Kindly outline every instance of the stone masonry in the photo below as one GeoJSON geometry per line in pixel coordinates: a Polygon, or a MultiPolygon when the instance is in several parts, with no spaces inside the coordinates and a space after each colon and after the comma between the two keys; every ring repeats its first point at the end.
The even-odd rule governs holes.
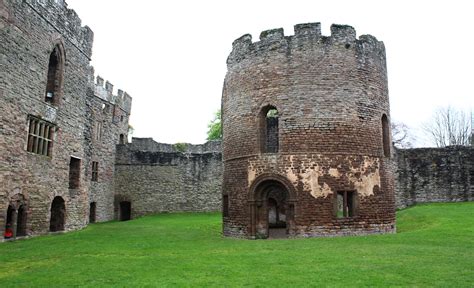
{"type": "Polygon", "coordinates": [[[251,35],[245,35],[234,41],[227,63],[228,71],[225,79],[222,100],[224,181],[223,179],[224,235],[249,238],[270,238],[274,228],[284,230],[289,237],[296,237],[390,233],[395,231],[395,209],[393,164],[390,147],[389,122],[389,106],[384,45],[372,36],[364,35],[357,39],[355,30],[351,26],[331,25],[331,36],[322,36],[319,22],[295,25],[295,36],[284,36],[282,28],[262,32],[258,42],[252,42],[251,35]],[[277,148],[267,145],[279,138],[277,148]],[[278,129],[273,129],[274,119],[278,117],[278,129]],[[275,130],[277,135],[269,135],[275,130]]]}
{"type": "Polygon", "coordinates": [[[263,31],[257,43],[247,34],[235,41],[227,62],[228,68],[222,97],[224,141],[212,141],[202,145],[158,143],[149,138],[136,138],[127,143],[132,98],[100,77],[94,78],[94,71],[90,64],[93,40],[92,29],[82,26],[78,15],[62,0],[0,0],[0,199],[0,242],[7,227],[18,237],[80,229],[94,221],[124,220],[155,213],[184,211],[195,212],[223,210],[224,235],[249,238],[266,238],[276,231],[293,237],[302,236],[352,235],[395,232],[395,209],[426,202],[469,201],[474,200],[474,155],[472,147],[396,150],[390,146],[390,121],[384,46],[372,36],[364,35],[357,39],[353,27],[333,24],[330,37],[321,35],[319,23],[295,25],[295,36],[284,36],[282,29],[263,31]]]}
{"type": "Polygon", "coordinates": [[[474,147],[453,146],[455,147],[437,148],[422,148],[401,150],[397,150],[396,157],[397,161],[396,186],[396,200],[397,208],[402,208],[421,203],[474,201],[474,147]]]}
{"type": "Polygon", "coordinates": [[[90,28],[81,26],[81,21],[75,12],[67,8],[67,4],[62,1],[0,0],[0,106],[2,110],[0,120],[0,240],[7,223],[18,232],[16,236],[35,235],[55,231],[80,229],[89,223],[91,202],[97,201],[97,221],[113,220],[113,193],[115,145],[119,143],[119,135],[127,133],[131,99],[126,93],[119,91],[118,95],[113,95],[111,83],[106,83],[106,88],[99,77],[97,87],[94,83],[93,69],[89,64],[92,50],[93,34],[90,28]],[[98,181],[91,181],[91,161],[98,162],[98,181]]]}
{"type": "MultiPolygon", "coordinates": [[[[117,151],[115,191],[116,191],[116,204],[121,201],[130,201],[132,208],[132,218],[144,215],[165,212],[176,212],[180,211],[193,212],[219,211],[221,206],[222,164],[219,141],[212,141],[202,145],[183,144],[181,152],[176,145],[158,143],[149,138],[133,138],[133,142],[126,145],[119,145],[117,151]]],[[[116,211],[116,217],[119,217],[120,211],[116,211]]]]}

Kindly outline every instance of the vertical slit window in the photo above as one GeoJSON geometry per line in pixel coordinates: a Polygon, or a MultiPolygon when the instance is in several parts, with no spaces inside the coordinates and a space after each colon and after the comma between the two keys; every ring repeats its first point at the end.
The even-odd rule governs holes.
{"type": "Polygon", "coordinates": [[[384,156],[386,157],[390,157],[390,135],[389,124],[387,116],[384,114],[382,117],[382,130],[383,144],[383,148],[384,156]]]}
{"type": "Polygon", "coordinates": [[[92,163],[92,179],[90,180],[97,182],[98,180],[98,162],[94,161],[92,163]]]}

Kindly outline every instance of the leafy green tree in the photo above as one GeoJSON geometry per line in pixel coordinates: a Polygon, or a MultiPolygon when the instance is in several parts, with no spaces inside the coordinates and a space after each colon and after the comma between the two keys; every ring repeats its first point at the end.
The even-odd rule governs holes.
{"type": "Polygon", "coordinates": [[[208,124],[207,139],[208,140],[218,140],[222,139],[222,130],[221,115],[221,111],[219,108],[219,110],[215,112],[214,119],[208,124]]]}

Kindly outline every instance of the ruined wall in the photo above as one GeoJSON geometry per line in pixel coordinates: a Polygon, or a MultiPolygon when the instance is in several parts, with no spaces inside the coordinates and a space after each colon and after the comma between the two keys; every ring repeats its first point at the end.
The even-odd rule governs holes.
{"type": "Polygon", "coordinates": [[[0,106],[2,110],[0,121],[0,239],[1,241],[8,216],[8,207],[12,206],[16,213],[10,214],[17,218],[21,205],[26,211],[22,218],[26,226],[23,235],[47,234],[50,230],[51,209],[54,197],[62,197],[65,207],[58,212],[64,214],[64,226],[54,231],[81,229],[89,222],[89,203],[96,200],[98,207],[98,222],[113,219],[113,179],[115,156],[115,146],[119,141],[119,134],[127,133],[131,101],[130,96],[119,90],[118,95],[113,95],[111,83],[94,85],[93,69],[89,64],[92,52],[93,32],[87,26],[82,27],[78,15],[61,0],[0,0],[0,106]],[[91,160],[99,162],[99,181],[91,181],[91,160]],[[50,150],[46,149],[40,138],[49,137],[45,131],[50,131],[50,150]],[[96,122],[102,122],[100,141],[95,139],[97,132],[96,122]],[[32,116],[42,124],[30,126],[32,116]],[[70,166],[72,156],[79,165],[70,166]],[[71,182],[70,174],[79,176],[71,182]],[[41,137],[31,137],[32,134],[41,134],[41,137]]]}
{"type": "Polygon", "coordinates": [[[444,202],[474,201],[474,147],[453,146],[444,148],[422,148],[401,150],[397,150],[396,157],[397,166],[396,181],[396,200],[397,208],[402,208],[419,203],[444,202]]]}
{"type": "Polygon", "coordinates": [[[222,166],[219,141],[212,141],[202,145],[195,145],[187,144],[183,152],[175,145],[157,143],[150,138],[133,138],[132,143],[118,146],[117,151],[115,182],[115,197],[116,217],[119,218],[119,201],[130,201],[132,208],[132,218],[143,215],[164,212],[192,211],[196,212],[211,211],[221,211],[221,201],[222,166]]]}
{"type": "Polygon", "coordinates": [[[80,168],[80,183],[78,189],[69,189],[68,180],[70,156],[85,159],[84,128],[87,124],[85,104],[93,35],[92,31],[87,27],[82,27],[81,22],[76,13],[61,2],[28,0],[24,1],[0,0],[0,106],[2,110],[0,122],[0,178],[0,232],[1,236],[5,225],[7,207],[12,199],[21,195],[27,207],[27,225],[28,235],[48,232],[51,202],[56,195],[65,199],[66,213],[65,230],[76,229],[87,225],[88,204],[87,185],[84,164],[80,168]],[[28,120],[29,115],[45,120],[55,125],[52,153],[50,157],[27,152],[28,120]],[[61,47],[64,63],[63,83],[58,94],[60,98],[57,106],[45,102],[45,95],[49,58],[55,46],[61,47]]]}
{"type": "Polygon", "coordinates": [[[89,203],[96,202],[96,222],[114,220],[114,181],[115,167],[116,145],[126,143],[128,136],[128,124],[131,108],[131,97],[125,92],[119,89],[116,95],[113,92],[113,85],[107,81],[104,87],[104,81],[101,77],[97,77],[97,81],[89,86],[87,101],[87,116],[90,120],[87,129],[86,142],[88,145],[86,172],[87,178],[90,184],[89,195],[89,203]],[[92,177],[92,162],[97,162],[98,168],[96,180],[92,177]]]}
{"type": "Polygon", "coordinates": [[[273,189],[285,191],[287,200],[282,204],[287,214],[287,233],[292,236],[319,236],[393,232],[395,221],[392,162],[391,158],[384,155],[383,145],[382,116],[390,120],[384,45],[372,36],[364,35],[357,39],[355,31],[351,26],[331,25],[331,36],[322,36],[319,23],[295,25],[295,36],[284,36],[282,28],[262,32],[258,42],[252,42],[251,35],[245,35],[235,41],[227,62],[228,71],[225,79],[222,99],[224,176],[223,195],[228,197],[228,215],[223,218],[225,235],[243,237],[268,237],[266,213],[268,209],[266,195],[273,189]],[[262,115],[270,106],[278,110],[278,133],[279,149],[277,153],[267,153],[262,148],[262,115]],[[352,191],[356,193],[357,216],[338,219],[335,210],[336,196],[339,191],[352,191]]]}

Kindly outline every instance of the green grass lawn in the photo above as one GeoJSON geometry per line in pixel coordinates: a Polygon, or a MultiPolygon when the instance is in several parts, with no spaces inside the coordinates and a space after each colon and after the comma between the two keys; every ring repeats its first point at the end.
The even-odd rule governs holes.
{"type": "Polygon", "coordinates": [[[144,286],[224,287],[243,286],[305,287],[312,286],[407,286],[474,287],[474,203],[424,205],[400,211],[397,215],[398,234],[358,237],[263,240],[241,240],[222,238],[220,214],[166,214],[142,218],[127,222],[114,222],[94,224],[81,231],[0,244],[0,287],[18,286],[29,287],[62,286],[113,286],[117,287],[144,286]]]}

